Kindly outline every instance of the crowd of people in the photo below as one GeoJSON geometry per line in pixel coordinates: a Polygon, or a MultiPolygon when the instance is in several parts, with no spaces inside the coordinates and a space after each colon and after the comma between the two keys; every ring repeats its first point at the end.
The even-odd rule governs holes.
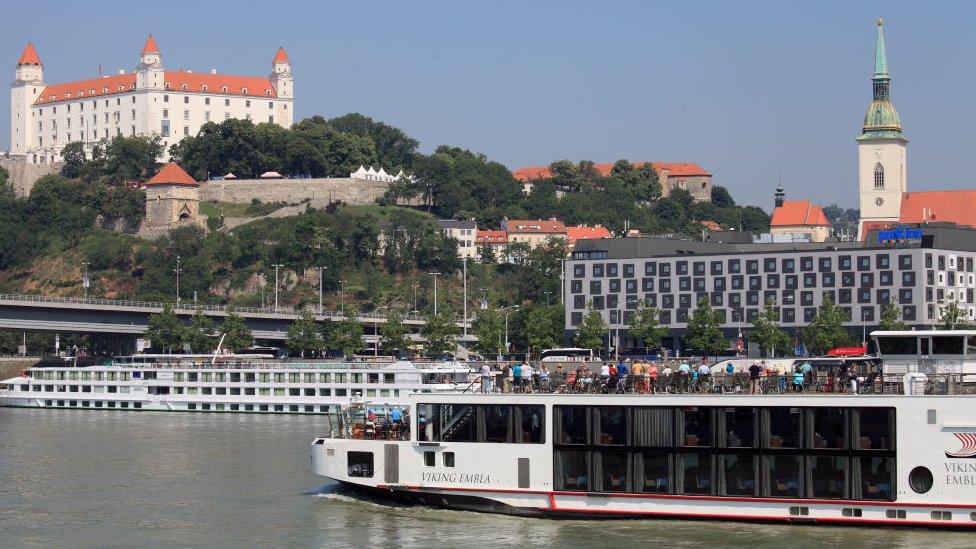
{"type": "Polygon", "coordinates": [[[854,362],[842,362],[833,368],[815,370],[809,361],[795,361],[791,367],[785,360],[769,364],[764,360],[751,362],[746,368],[739,360],[739,367],[732,361],[708,362],[705,358],[652,361],[648,360],[586,361],[575,363],[564,362],[531,364],[527,362],[484,363],[481,367],[481,391],[508,393],[554,392],[573,393],[703,393],[746,392],[754,394],[801,392],[857,393],[878,391],[876,386],[881,380],[877,369],[854,362]]]}

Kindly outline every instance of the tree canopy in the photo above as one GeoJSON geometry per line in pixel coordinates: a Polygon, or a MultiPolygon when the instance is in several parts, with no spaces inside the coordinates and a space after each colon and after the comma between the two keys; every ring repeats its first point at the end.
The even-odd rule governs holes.
{"type": "Polygon", "coordinates": [[[685,336],[686,343],[694,349],[710,355],[715,355],[727,349],[730,343],[721,332],[721,320],[717,313],[712,307],[707,297],[703,297],[698,300],[697,306],[689,319],[685,336]]]}

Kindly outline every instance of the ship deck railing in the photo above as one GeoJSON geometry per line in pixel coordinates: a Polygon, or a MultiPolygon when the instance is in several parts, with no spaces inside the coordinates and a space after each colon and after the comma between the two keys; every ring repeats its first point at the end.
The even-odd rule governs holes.
{"type": "MultiPolygon", "coordinates": [[[[332,362],[328,361],[306,362],[273,361],[225,360],[218,359],[214,361],[201,359],[191,360],[184,360],[174,357],[174,360],[157,360],[153,362],[147,362],[120,360],[107,360],[94,366],[113,367],[121,367],[137,369],[210,369],[249,370],[322,369],[362,370],[372,373],[380,373],[395,362],[332,362]]],[[[470,369],[466,363],[456,362],[430,362],[404,361],[413,364],[415,371],[434,370],[440,372],[466,370],[470,369]]],[[[72,367],[71,362],[60,365],[47,367],[72,367]]]]}
{"type": "Polygon", "coordinates": [[[618,394],[641,395],[676,394],[719,395],[742,394],[789,395],[805,394],[810,395],[901,395],[908,394],[947,395],[976,394],[976,374],[931,374],[910,381],[910,386],[906,392],[904,375],[883,374],[859,376],[855,385],[848,379],[840,379],[832,375],[814,372],[800,380],[795,375],[762,375],[758,381],[758,393],[754,393],[749,373],[738,372],[734,374],[716,373],[704,376],[676,373],[667,376],[659,374],[656,378],[630,375],[621,378],[594,376],[577,378],[574,374],[550,374],[545,378],[535,375],[531,378],[502,380],[499,371],[483,382],[472,386],[474,393],[511,394],[524,393],[547,394],[618,394]]]}

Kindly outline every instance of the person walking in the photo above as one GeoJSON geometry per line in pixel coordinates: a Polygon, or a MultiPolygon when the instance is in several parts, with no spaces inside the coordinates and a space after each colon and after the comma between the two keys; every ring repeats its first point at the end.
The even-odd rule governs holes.
{"type": "Polygon", "coordinates": [[[486,361],[481,368],[481,377],[482,393],[488,393],[492,392],[492,372],[489,365],[486,361]]]}
{"type": "Polygon", "coordinates": [[[522,371],[523,369],[520,363],[517,362],[512,369],[513,383],[514,387],[513,388],[514,392],[522,392],[522,371]]]}
{"type": "Polygon", "coordinates": [[[511,384],[510,379],[511,373],[511,369],[508,363],[503,363],[502,372],[501,371],[502,393],[511,393],[511,384]]]}

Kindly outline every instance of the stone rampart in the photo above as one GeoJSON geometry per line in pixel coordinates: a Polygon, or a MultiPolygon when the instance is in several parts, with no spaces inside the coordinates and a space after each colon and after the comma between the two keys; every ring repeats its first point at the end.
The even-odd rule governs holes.
{"type": "Polygon", "coordinates": [[[312,208],[323,208],[332,203],[339,202],[350,204],[371,204],[384,195],[390,184],[386,182],[346,178],[312,178],[308,179],[252,179],[209,181],[202,183],[200,187],[200,201],[212,201],[236,203],[250,203],[256,199],[264,203],[282,202],[288,204],[298,204],[307,201],[312,208]]]}
{"type": "Polygon", "coordinates": [[[15,193],[20,196],[25,196],[29,194],[35,182],[40,178],[46,175],[59,173],[61,167],[61,163],[51,164],[34,164],[26,161],[26,157],[14,156],[0,156],[0,166],[8,171],[15,193]]]}

